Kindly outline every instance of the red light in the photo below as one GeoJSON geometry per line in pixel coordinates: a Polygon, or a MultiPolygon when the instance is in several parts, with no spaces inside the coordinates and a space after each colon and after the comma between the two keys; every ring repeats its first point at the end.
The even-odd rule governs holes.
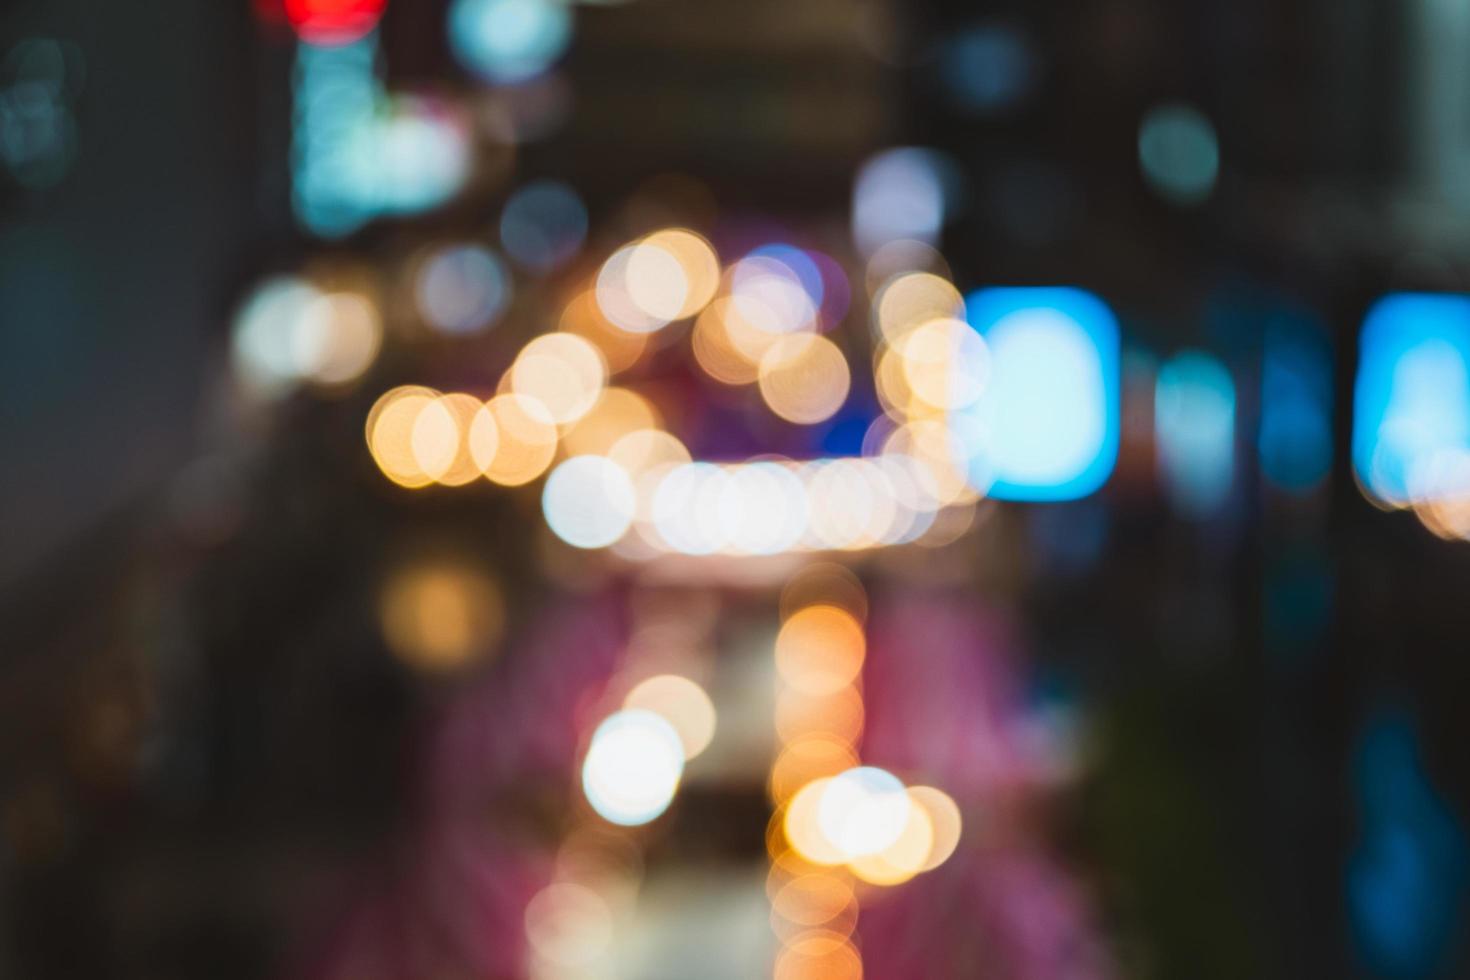
{"type": "Polygon", "coordinates": [[[374,28],[383,15],[388,0],[284,0],[285,16],[303,42],[314,45],[329,46],[349,43],[362,37],[374,28]]]}

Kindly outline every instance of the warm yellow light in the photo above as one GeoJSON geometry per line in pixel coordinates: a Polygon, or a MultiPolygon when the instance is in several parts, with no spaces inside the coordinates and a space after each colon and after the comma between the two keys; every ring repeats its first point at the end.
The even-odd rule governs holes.
{"type": "Polygon", "coordinates": [[[798,855],[815,865],[834,866],[844,864],[848,857],[824,834],[819,817],[822,798],[832,779],[822,778],[809,783],[798,791],[787,804],[782,826],[786,840],[798,855]]]}
{"type": "Polygon", "coordinates": [[[814,872],[793,877],[781,887],[772,900],[773,911],[790,922],[809,927],[824,925],[841,915],[854,902],[854,893],[851,884],[843,877],[829,872],[814,872]]]}
{"type": "Polygon", "coordinates": [[[912,395],[930,408],[947,411],[959,409],[972,404],[979,399],[988,380],[990,358],[988,348],[981,336],[965,322],[954,319],[934,319],[912,328],[895,344],[901,356],[905,380],[912,395]]]}
{"type": "Polygon", "coordinates": [[[907,881],[924,869],[934,847],[934,832],[931,818],[925,806],[915,804],[911,797],[907,819],[897,839],[879,852],[854,858],[847,866],[855,875],[868,883],[883,886],[893,886],[907,881]]]}
{"type": "Polygon", "coordinates": [[[849,744],[856,744],[862,733],[865,713],[861,695],[851,686],[830,695],[815,697],[787,689],[778,693],[775,711],[775,725],[778,735],[783,742],[792,742],[807,735],[825,734],[849,744]]]}
{"type": "Polygon", "coordinates": [[[832,606],[818,605],[805,608],[791,615],[780,629],[775,646],[776,667],[781,678],[794,689],[806,694],[819,696],[834,694],[851,684],[859,675],[865,656],[865,641],[861,625],[846,611],[832,606]]]}
{"type": "Polygon", "coordinates": [[[788,800],[809,783],[820,778],[834,776],[858,765],[858,757],[851,744],[832,736],[814,735],[791,742],[781,751],[772,767],[769,788],[772,799],[778,803],[788,800]]]}
{"type": "Polygon", "coordinates": [[[597,346],[607,361],[609,374],[616,374],[635,365],[649,345],[649,334],[624,330],[608,320],[597,304],[595,289],[587,289],[576,295],[565,307],[559,325],[560,331],[582,336],[597,346]]]}
{"type": "Polygon", "coordinates": [[[644,397],[626,388],[610,387],[603,391],[591,409],[567,429],[562,438],[563,451],[569,456],[592,454],[607,455],[620,438],[635,431],[659,429],[661,422],[658,412],[644,397]]]}
{"type": "Polygon", "coordinates": [[[413,433],[420,414],[440,396],[436,390],[420,386],[400,386],[382,394],[370,411],[364,428],[370,452],[379,468],[390,480],[402,486],[416,489],[433,483],[433,477],[427,474],[414,456],[413,433]]]}
{"type": "Polygon", "coordinates": [[[941,422],[930,420],[917,420],[899,427],[885,442],[884,452],[908,457],[922,465],[914,468],[913,474],[920,482],[920,489],[935,507],[976,500],[978,496],[968,477],[964,446],[951,430],[941,422]]]}
{"type": "Polygon", "coordinates": [[[909,798],[916,808],[922,808],[929,817],[932,834],[932,847],[919,869],[923,871],[933,870],[943,864],[957,849],[962,833],[962,817],[958,806],[950,796],[937,788],[926,786],[915,786],[908,789],[909,798]]]}
{"type": "Polygon", "coordinates": [[[848,365],[840,350],[831,340],[818,334],[798,333],[783,336],[766,350],[760,361],[758,378],[761,394],[769,408],[783,419],[800,424],[814,424],[828,419],[841,407],[847,396],[851,381],[848,365]]]}
{"type": "Polygon", "coordinates": [[[294,337],[294,347],[297,363],[302,376],[320,385],[331,386],[346,384],[360,377],[374,361],[381,345],[382,325],[377,308],[367,296],[357,292],[324,292],[307,305],[294,337]]]}
{"type": "Polygon", "coordinates": [[[559,882],[549,885],[531,899],[525,911],[524,925],[528,943],[537,956],[558,967],[577,968],[594,966],[605,957],[613,939],[613,916],[607,904],[595,891],[573,882],[559,882]]]}
{"type": "Polygon", "coordinates": [[[859,621],[865,621],[868,613],[867,593],[857,575],[844,565],[828,561],[814,561],[794,573],[782,589],[779,601],[780,612],[783,620],[806,606],[822,604],[843,609],[859,621]]]}
{"type": "Polygon", "coordinates": [[[778,956],[773,976],[775,980],[861,980],[863,973],[861,957],[851,942],[840,934],[823,930],[814,930],[802,934],[788,942],[778,956]]]}
{"type": "Polygon", "coordinates": [[[875,309],[880,334],[892,344],[912,329],[934,319],[963,319],[964,303],[959,291],[946,279],[929,272],[911,272],[894,277],[878,293],[875,309]]]}
{"type": "Polygon", "coordinates": [[[607,375],[606,364],[597,348],[588,340],[575,334],[556,332],[537,337],[523,348],[511,369],[511,389],[516,394],[536,399],[544,406],[552,421],[562,425],[573,422],[591,410],[603,390],[607,375]]]}
{"type": "MultiPolygon", "coordinates": [[[[647,235],[639,245],[630,261],[630,277],[638,262],[643,249],[652,249],[672,257],[678,267],[683,286],[683,301],[675,307],[671,320],[684,319],[695,315],[707,305],[715,294],[720,283],[720,267],[718,257],[708,241],[693,231],[682,228],[670,228],[647,235]]],[[[655,260],[656,265],[662,266],[662,260],[655,260]]]]}
{"type": "Polygon", "coordinates": [[[704,372],[715,380],[728,385],[745,385],[758,381],[760,357],[780,336],[752,329],[737,313],[730,297],[719,297],[709,304],[696,320],[691,339],[691,345],[696,361],[704,372]],[[741,339],[739,344],[732,336],[732,327],[741,339]]]}
{"type": "Polygon", "coordinates": [[[650,678],[640,683],[627,694],[623,706],[627,708],[639,708],[654,712],[667,720],[677,732],[683,747],[686,760],[696,757],[709,745],[714,735],[716,724],[716,714],[713,704],[703,688],[690,679],[676,675],[666,674],[650,678]]]}
{"type": "Polygon", "coordinates": [[[523,485],[541,475],[554,459],[557,441],[557,430],[545,408],[535,399],[514,394],[502,394],[490,400],[487,407],[497,427],[499,438],[497,451],[484,470],[486,477],[493,482],[509,486],[523,485]]]}
{"type": "Polygon", "coordinates": [[[482,570],[464,563],[435,561],[411,565],[394,573],[383,589],[380,610],[384,637],[393,653],[410,665],[429,672],[452,670],[482,658],[492,652],[503,628],[504,612],[502,596],[497,582],[482,570]]]}
{"type": "Polygon", "coordinates": [[[656,428],[644,428],[628,432],[620,437],[607,451],[608,457],[623,468],[635,480],[656,468],[690,462],[691,458],[688,450],[678,438],[667,432],[656,428]]]}
{"type": "Polygon", "coordinates": [[[498,447],[498,430],[484,403],[472,396],[461,393],[452,393],[438,397],[419,412],[412,429],[411,440],[414,459],[425,474],[445,486],[462,486],[483,474],[483,461],[493,458],[498,447]]]}

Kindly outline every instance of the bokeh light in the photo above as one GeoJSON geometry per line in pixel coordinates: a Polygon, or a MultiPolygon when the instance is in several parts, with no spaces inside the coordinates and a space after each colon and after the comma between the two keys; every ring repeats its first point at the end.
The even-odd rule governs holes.
{"type": "Polygon", "coordinates": [[[1198,204],[1209,197],[1215,187],[1220,165],[1219,148],[1214,128],[1207,117],[1196,108],[1183,104],[1166,104],[1151,109],[1142,120],[1138,140],[1138,153],[1144,175],[1152,187],[1165,199],[1180,205],[1198,204]]]}
{"type": "Polygon", "coordinates": [[[377,400],[369,413],[365,427],[366,438],[371,455],[382,473],[395,483],[408,488],[419,488],[433,483],[435,479],[423,470],[415,455],[413,434],[420,414],[439,397],[439,392],[425,387],[409,385],[397,387],[387,392],[377,400]]]}
{"type": "Polygon", "coordinates": [[[965,303],[958,290],[945,277],[929,272],[908,272],[896,276],[885,283],[877,295],[874,307],[877,327],[881,335],[891,343],[898,342],[911,330],[936,319],[943,320],[965,316],[965,303]]]}
{"type": "Polygon", "coordinates": [[[338,45],[355,41],[374,29],[384,13],[388,0],[283,0],[283,9],[287,19],[303,42],[314,45],[338,45]]]}
{"type": "Polygon", "coordinates": [[[421,472],[432,480],[446,486],[462,486],[480,477],[494,458],[499,449],[499,429],[487,406],[477,398],[463,393],[449,393],[419,408],[410,432],[410,444],[413,460],[421,472]]]}
{"type": "Polygon", "coordinates": [[[820,696],[834,694],[853,682],[861,671],[866,651],[866,644],[861,624],[846,611],[832,606],[818,605],[804,608],[792,614],[782,626],[776,640],[775,651],[777,670],[782,679],[794,689],[809,695],[820,696]]]}
{"type": "Polygon", "coordinates": [[[838,933],[821,930],[815,930],[802,934],[786,944],[778,955],[773,976],[775,980],[860,980],[864,976],[861,957],[856,948],[846,937],[838,933]]]}
{"type": "Polygon", "coordinates": [[[870,254],[888,242],[904,239],[934,244],[947,217],[947,197],[941,157],[932,150],[914,147],[902,147],[881,152],[864,163],[855,180],[852,203],[852,227],[854,240],[865,254],[870,254]]]}
{"type": "Polygon", "coordinates": [[[690,679],[677,675],[665,674],[646,679],[633,688],[624,699],[623,707],[629,709],[641,709],[654,712],[669,722],[679,734],[686,761],[700,755],[712,740],[716,729],[716,713],[713,703],[702,687],[690,679]]]}
{"type": "Polygon", "coordinates": [[[775,725],[778,736],[782,741],[791,742],[809,735],[825,734],[848,744],[856,744],[861,737],[865,718],[865,711],[862,698],[855,687],[849,686],[829,695],[817,696],[804,694],[799,691],[784,689],[778,693],[775,711],[775,725]]]}
{"type": "Polygon", "coordinates": [[[576,421],[593,408],[602,392],[607,378],[607,366],[599,350],[589,340],[574,334],[556,332],[536,337],[523,348],[510,369],[511,387],[515,394],[537,401],[555,423],[564,424],[576,421]]]}
{"type": "Polygon", "coordinates": [[[1205,517],[1217,511],[1229,497],[1233,482],[1235,447],[1235,387],[1228,370],[1216,358],[1199,351],[1186,351],[1175,356],[1160,369],[1156,382],[1155,424],[1160,474],[1177,509],[1190,517],[1205,517]]]}
{"type": "MultiPolygon", "coordinates": [[[[626,436],[638,431],[659,430],[662,421],[656,409],[646,398],[627,388],[610,387],[603,390],[592,408],[570,425],[562,435],[562,446],[567,456],[594,454],[610,455],[613,446],[626,436]]],[[[636,470],[629,469],[630,476],[636,470]]]]}
{"type": "Polygon", "coordinates": [[[818,604],[836,607],[847,612],[858,622],[866,621],[868,609],[867,592],[856,574],[846,566],[828,561],[814,561],[805,565],[791,576],[781,590],[779,605],[783,620],[802,608],[818,604]]]}
{"type": "Polygon", "coordinates": [[[949,98],[959,108],[975,115],[994,115],[1013,108],[1030,94],[1039,73],[1036,55],[1026,35],[1015,26],[1001,23],[980,23],[965,28],[944,43],[939,54],[939,72],[949,98]]]}
{"type": "Polygon", "coordinates": [[[593,890],[573,882],[555,882],[538,892],[526,906],[524,921],[527,942],[537,957],[557,967],[570,968],[589,967],[603,960],[612,944],[614,923],[612,912],[604,899],[593,890]]]}
{"type": "Polygon", "coordinates": [[[841,350],[825,336],[804,333],[784,336],[770,346],[760,360],[758,383],[763,399],[772,412],[790,422],[806,425],[816,424],[833,416],[846,400],[851,384],[850,371],[841,350]]]}
{"type": "Polygon", "coordinates": [[[834,777],[823,789],[816,815],[822,834],[849,860],[879,854],[899,842],[908,824],[913,806],[901,781],[885,770],[869,766],[859,766],[834,777]]]}
{"type": "Polygon", "coordinates": [[[504,626],[504,602],[498,582],[480,567],[458,560],[423,560],[397,569],[385,583],[380,600],[382,632],[390,650],[407,665],[429,673],[457,670],[493,654],[504,626]]]}
{"type": "Polygon", "coordinates": [[[579,194],[570,186],[559,181],[544,179],[531,182],[516,190],[507,201],[502,212],[499,226],[502,245],[509,256],[520,265],[535,272],[544,274],[561,267],[577,255],[586,237],[588,224],[587,210],[579,194]]]}
{"type": "Polygon", "coordinates": [[[994,498],[1022,500],[1065,500],[1089,495],[1108,478],[1116,461],[1119,435],[1119,335],[1116,320],[1106,305],[1094,295],[1069,287],[982,289],[968,298],[968,321],[983,335],[990,352],[989,379],[980,398],[951,427],[991,485],[988,491],[994,498]]]}
{"type": "Polygon", "coordinates": [[[588,289],[579,293],[564,307],[559,326],[561,331],[584,337],[598,347],[606,359],[609,373],[616,374],[636,365],[649,345],[648,333],[625,330],[609,320],[599,307],[595,289],[588,289]]]}
{"type": "Polygon", "coordinates": [[[599,816],[615,824],[630,826],[645,824],[659,817],[672,802],[682,776],[684,760],[684,746],[676,729],[660,715],[647,710],[631,709],[615,713],[600,723],[593,736],[582,768],[582,785],[588,801],[599,816]]]}
{"type": "Polygon", "coordinates": [[[574,457],[558,465],[551,473],[544,488],[542,501],[543,511],[548,527],[562,540],[578,548],[593,549],[610,546],[625,534],[634,520],[636,503],[633,484],[629,476],[620,466],[603,456],[588,455],[574,457]]]}
{"type": "Polygon", "coordinates": [[[925,786],[915,786],[908,789],[910,800],[917,807],[922,807],[928,817],[932,838],[930,849],[918,871],[929,871],[941,866],[957,850],[963,831],[963,823],[959,807],[949,795],[935,787],[925,786]]]}
{"type": "Polygon", "coordinates": [[[823,777],[833,777],[858,765],[859,760],[852,744],[831,735],[821,734],[799,739],[786,745],[778,755],[772,767],[769,780],[770,797],[778,804],[787,801],[806,785],[823,777]]]}
{"type": "Polygon", "coordinates": [[[1372,306],[1361,329],[1359,363],[1354,392],[1352,452],[1356,477],[1373,499],[1385,505],[1403,507],[1438,494],[1433,476],[1454,471],[1435,461],[1441,457],[1452,459],[1470,450],[1470,299],[1459,295],[1392,294],[1372,306]]]}
{"type": "Polygon", "coordinates": [[[934,832],[933,823],[928,811],[910,795],[906,821],[896,839],[891,843],[877,852],[855,857],[847,866],[859,878],[871,885],[892,886],[908,881],[924,869],[934,850],[934,832]]]}
{"type": "Polygon", "coordinates": [[[512,297],[512,281],[501,259],[491,249],[475,244],[461,244],[443,247],[426,256],[420,265],[414,284],[414,293],[418,309],[427,324],[437,331],[454,336],[476,333],[494,325],[504,315],[512,297]]]}
{"type": "Polygon", "coordinates": [[[491,399],[486,405],[496,426],[498,445],[495,455],[484,468],[485,476],[493,482],[508,486],[519,486],[537,478],[549,467],[555,456],[557,441],[557,429],[547,409],[537,399],[515,394],[501,394],[491,399]]]}
{"type": "Polygon", "coordinates": [[[454,0],[449,11],[449,40],[455,55],[466,68],[490,82],[499,83],[523,82],[545,72],[562,56],[571,40],[573,23],[569,7],[558,0],[454,0]]]}
{"type": "Polygon", "coordinates": [[[833,780],[831,776],[808,782],[787,802],[781,823],[781,829],[785,839],[801,858],[816,865],[833,866],[845,864],[849,857],[826,833],[822,826],[820,812],[825,795],[833,780]]]}

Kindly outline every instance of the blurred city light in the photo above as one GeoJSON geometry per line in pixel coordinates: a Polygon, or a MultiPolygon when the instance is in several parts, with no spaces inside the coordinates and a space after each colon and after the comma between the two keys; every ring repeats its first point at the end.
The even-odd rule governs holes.
{"type": "Polygon", "coordinates": [[[1213,192],[1219,172],[1220,156],[1215,130],[1208,118],[1192,106],[1172,103],[1155,107],[1147,113],[1141,123],[1138,140],[1139,159],[1145,178],[1158,194],[1176,205],[1195,205],[1207,199],[1213,192]]]}
{"type": "Polygon", "coordinates": [[[1182,514],[1196,518],[1208,517],[1220,509],[1230,496],[1234,481],[1236,390],[1228,370],[1216,358],[1199,351],[1185,351],[1165,363],[1159,371],[1156,385],[1155,422],[1160,475],[1173,502],[1182,514]]]}
{"type": "Polygon", "coordinates": [[[636,501],[634,487],[629,475],[616,463],[603,456],[576,456],[558,465],[550,474],[543,491],[543,510],[548,526],[559,538],[578,548],[590,549],[607,547],[619,540],[631,525],[635,515],[636,501]]]}
{"type": "Polygon", "coordinates": [[[851,769],[832,778],[823,791],[817,813],[818,824],[825,837],[849,860],[877,855],[897,843],[908,826],[912,804],[901,781],[887,771],[869,765],[851,769]]]}
{"type": "Polygon", "coordinates": [[[70,170],[77,155],[78,133],[74,105],[85,83],[86,67],[78,46],[50,38],[26,38],[9,50],[0,64],[0,162],[13,182],[30,189],[44,189],[58,184],[70,170]]]}
{"type": "Polygon", "coordinates": [[[852,231],[854,241],[865,254],[872,254],[884,245],[897,240],[912,240],[934,245],[948,216],[948,197],[943,161],[935,151],[914,147],[902,147],[881,152],[864,163],[854,185],[852,205],[852,231]]]}
{"type": "Polygon", "coordinates": [[[464,182],[471,163],[466,123],[446,103],[404,96],[389,97],[376,75],[378,36],[371,31],[357,40],[334,46],[300,45],[294,79],[293,202],[298,219],[310,232],[327,237],[346,236],[379,215],[412,213],[435,207],[450,198],[464,182]]]}
{"type": "Polygon", "coordinates": [[[627,709],[611,715],[599,725],[593,735],[582,769],[582,785],[588,801],[599,816],[612,823],[627,826],[646,824],[660,816],[672,802],[683,772],[685,750],[677,730],[665,719],[651,710],[627,709]]]}
{"type": "Polygon", "coordinates": [[[411,667],[432,673],[458,669],[492,655],[503,631],[504,607],[500,586],[487,571],[461,560],[429,560],[408,564],[394,571],[384,587],[380,601],[382,632],[390,650],[411,667]]]}
{"type": "Polygon", "coordinates": [[[1096,491],[1111,473],[1117,457],[1119,434],[1119,334],[1113,314],[1099,298],[1075,288],[1048,287],[981,289],[967,297],[968,319],[989,346],[988,382],[976,403],[958,414],[963,423],[952,428],[970,456],[971,476],[989,482],[988,494],[999,499],[1045,501],[1076,499],[1096,491]]]}
{"type": "Polygon", "coordinates": [[[570,8],[559,0],[453,0],[449,13],[448,29],[451,47],[462,64],[472,72],[493,83],[520,83],[542,74],[562,56],[571,40],[573,24],[570,8]]]}
{"type": "Polygon", "coordinates": [[[994,115],[1013,108],[1028,96],[1035,84],[1038,73],[1037,57],[1024,33],[1014,26],[1000,23],[979,23],[966,29],[945,41],[939,56],[939,70],[949,98],[964,111],[977,115],[994,115]]]}
{"type": "Polygon", "coordinates": [[[493,326],[502,317],[512,298],[512,281],[501,259],[493,251],[481,245],[468,243],[443,247],[427,255],[419,267],[415,281],[415,296],[418,308],[425,321],[435,330],[453,336],[472,334],[493,326]]]}
{"type": "Polygon", "coordinates": [[[1366,493],[1385,506],[1405,507],[1419,500],[1458,495],[1467,488],[1435,485],[1439,475],[1452,476],[1459,468],[1445,463],[1470,450],[1470,298],[1451,295],[1393,294],[1373,305],[1361,329],[1359,363],[1354,393],[1352,446],[1354,470],[1366,493]]]}
{"type": "Polygon", "coordinates": [[[1321,485],[1329,473],[1332,460],[1332,362],[1325,340],[1305,331],[1290,332],[1284,327],[1268,329],[1264,353],[1258,445],[1262,473],[1274,486],[1291,493],[1306,493],[1321,485]]]}
{"type": "Polygon", "coordinates": [[[302,41],[308,44],[322,46],[334,46],[356,41],[374,29],[385,12],[387,0],[280,0],[287,19],[302,41]]]}
{"type": "Polygon", "coordinates": [[[678,675],[665,674],[649,678],[641,682],[628,693],[623,702],[623,708],[649,710],[665,718],[677,731],[683,746],[686,761],[700,755],[713,739],[716,727],[716,711],[707,693],[694,681],[678,675]]]}
{"type": "Polygon", "coordinates": [[[587,234],[588,217],[585,205],[575,189],[559,181],[544,179],[531,182],[517,189],[507,201],[502,211],[499,228],[502,246],[515,262],[535,272],[544,274],[565,265],[580,251],[587,234]]]}

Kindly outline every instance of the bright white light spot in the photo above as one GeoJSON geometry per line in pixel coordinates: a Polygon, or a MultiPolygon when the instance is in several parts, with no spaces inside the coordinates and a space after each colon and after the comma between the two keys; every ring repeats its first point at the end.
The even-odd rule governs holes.
{"type": "Polygon", "coordinates": [[[615,713],[603,721],[594,733],[582,770],[583,789],[590,804],[599,815],[610,822],[626,826],[648,823],[663,813],[671,803],[681,779],[684,761],[684,748],[677,731],[666,719],[651,711],[632,709],[615,713]]]}
{"type": "Polygon", "coordinates": [[[818,822],[824,836],[850,859],[879,853],[897,841],[907,825],[911,803],[903,783],[891,773],[874,767],[857,767],[834,777],[823,793],[818,809],[818,822]]]}
{"type": "Polygon", "coordinates": [[[634,517],[636,502],[632,481],[622,468],[605,457],[588,455],[571,458],[557,466],[548,479],[543,492],[543,510],[549,527],[561,539],[578,548],[592,549],[610,546],[626,533],[634,517]]]}

